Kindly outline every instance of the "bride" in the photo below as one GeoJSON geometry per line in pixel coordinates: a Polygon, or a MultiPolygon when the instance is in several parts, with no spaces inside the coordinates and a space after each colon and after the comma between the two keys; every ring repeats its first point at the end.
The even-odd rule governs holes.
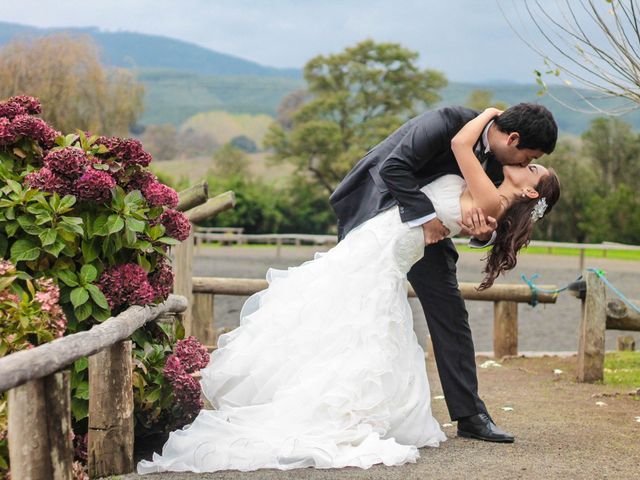
{"type": "MultiPolygon", "coordinates": [[[[240,327],[220,337],[207,367],[201,370],[201,387],[214,410],[201,410],[193,423],[171,433],[160,454],[137,463],[138,474],[168,471],[209,472],[230,469],[248,471],[267,467],[284,470],[307,467],[324,468],[357,467],[368,468],[374,464],[397,465],[417,461],[419,447],[435,447],[447,439],[431,412],[430,393],[423,352],[413,330],[412,313],[407,299],[406,274],[424,252],[425,240],[422,228],[410,227],[400,219],[397,205],[355,227],[332,249],[288,270],[267,270],[268,288],[248,298],[240,314],[240,327]]],[[[464,178],[448,174],[422,187],[451,236],[460,232],[462,213],[477,207],[498,220],[498,239],[489,256],[481,288],[488,288],[501,272],[514,268],[516,252],[528,242],[533,222],[548,212],[559,197],[559,185],[555,172],[540,165],[504,166],[504,182],[496,189],[473,154],[473,147],[486,123],[501,112],[489,108],[457,132],[451,146],[464,178]],[[535,203],[520,200],[540,198],[535,203]]]]}

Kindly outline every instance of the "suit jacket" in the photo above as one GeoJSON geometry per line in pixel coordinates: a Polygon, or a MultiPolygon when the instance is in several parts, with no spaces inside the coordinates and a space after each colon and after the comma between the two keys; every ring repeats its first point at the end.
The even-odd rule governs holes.
{"type": "MultiPolygon", "coordinates": [[[[329,201],[338,218],[338,235],[339,241],[352,229],[384,210],[399,204],[400,219],[404,222],[434,213],[433,204],[419,188],[445,174],[462,175],[450,146],[450,141],[466,123],[477,116],[479,112],[463,107],[448,107],[426,112],[410,120],[365,154],[341,182],[330,196],[329,201]]],[[[485,170],[495,184],[502,182],[502,166],[491,155],[485,170]]],[[[484,145],[479,146],[484,152],[484,145]]]]}

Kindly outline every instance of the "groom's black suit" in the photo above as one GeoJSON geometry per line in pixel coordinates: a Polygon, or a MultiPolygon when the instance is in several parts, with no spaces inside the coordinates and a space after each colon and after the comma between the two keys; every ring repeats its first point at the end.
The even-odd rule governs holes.
{"type": "MultiPolygon", "coordinates": [[[[338,218],[338,235],[339,241],[352,229],[386,209],[398,204],[401,220],[405,222],[434,213],[434,206],[420,188],[441,176],[450,173],[462,175],[450,147],[451,138],[467,123],[479,113],[463,106],[429,111],[410,120],[369,151],[346,176],[330,197],[330,202],[338,218]]],[[[425,248],[424,256],[414,264],[408,274],[408,280],[414,288],[424,310],[432,340],[438,369],[450,415],[453,420],[482,412],[487,413],[485,405],[478,395],[474,348],[466,309],[458,287],[456,272],[457,252],[451,240],[446,239],[425,248]]],[[[496,184],[502,182],[502,166],[490,155],[484,168],[496,184]]],[[[480,151],[485,151],[480,139],[480,151]]]]}

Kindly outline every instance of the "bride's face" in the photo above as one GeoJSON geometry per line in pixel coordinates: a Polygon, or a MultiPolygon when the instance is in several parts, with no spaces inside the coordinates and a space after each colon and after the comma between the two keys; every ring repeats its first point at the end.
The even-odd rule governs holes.
{"type": "Polygon", "coordinates": [[[503,167],[504,179],[505,181],[510,183],[515,189],[529,196],[535,191],[535,187],[539,182],[541,178],[549,174],[548,169],[542,165],[536,164],[530,164],[525,167],[511,165],[503,167]]]}

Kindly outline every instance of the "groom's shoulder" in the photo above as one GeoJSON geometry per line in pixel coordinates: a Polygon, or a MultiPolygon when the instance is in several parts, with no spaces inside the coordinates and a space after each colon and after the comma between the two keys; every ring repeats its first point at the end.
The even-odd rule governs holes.
{"type": "Polygon", "coordinates": [[[427,125],[433,122],[441,123],[449,129],[458,130],[465,124],[480,113],[475,110],[462,106],[448,106],[435,109],[428,110],[413,118],[413,122],[427,125]]]}

